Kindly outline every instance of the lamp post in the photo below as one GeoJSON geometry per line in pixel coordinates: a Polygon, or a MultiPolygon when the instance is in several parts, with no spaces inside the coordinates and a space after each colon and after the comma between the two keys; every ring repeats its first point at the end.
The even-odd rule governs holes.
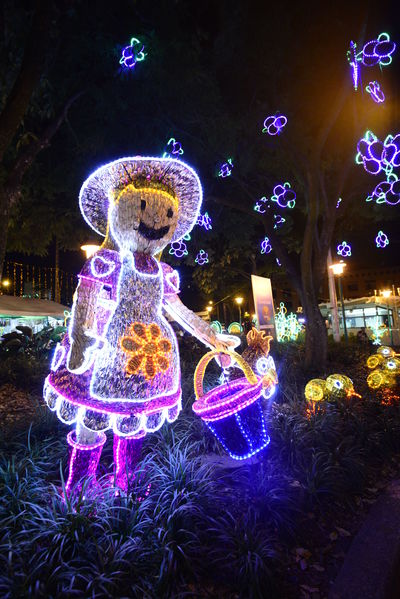
{"type": "Polygon", "coordinates": [[[343,276],[344,269],[347,265],[342,261],[338,262],[340,263],[335,263],[330,265],[329,267],[332,271],[334,275],[338,277],[339,292],[342,310],[342,314],[344,331],[345,341],[348,341],[347,329],[345,311],[341,278],[342,274],[343,276]]]}
{"type": "Polygon", "coordinates": [[[386,289],[380,292],[383,298],[387,299],[387,303],[386,304],[387,310],[388,326],[390,333],[391,345],[393,345],[393,334],[391,325],[390,320],[389,299],[391,296],[392,292],[390,289],[386,289]]]}
{"type": "Polygon", "coordinates": [[[243,302],[243,297],[239,297],[241,296],[235,298],[235,302],[238,304],[239,312],[239,322],[241,328],[241,306],[243,302]]]}
{"type": "Polygon", "coordinates": [[[333,337],[335,342],[340,342],[340,333],[339,320],[336,289],[334,273],[331,268],[332,262],[332,257],[331,250],[329,249],[327,261],[328,271],[328,276],[329,294],[331,309],[332,327],[333,337]]]}
{"type": "Polygon", "coordinates": [[[211,319],[211,315],[212,309],[213,309],[211,305],[207,305],[209,306],[206,306],[206,309],[208,313],[210,319],[211,319]]]}

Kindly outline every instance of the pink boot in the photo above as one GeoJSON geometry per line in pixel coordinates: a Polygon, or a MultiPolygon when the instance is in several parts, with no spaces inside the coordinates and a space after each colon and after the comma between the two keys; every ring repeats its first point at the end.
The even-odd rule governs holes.
{"type": "Polygon", "coordinates": [[[69,474],[65,487],[68,498],[73,494],[79,494],[82,488],[85,479],[91,477],[89,488],[93,488],[96,484],[96,472],[103,447],[106,441],[106,435],[102,432],[98,433],[98,440],[91,444],[85,445],[76,441],[76,431],[74,430],[67,435],[67,441],[72,449],[69,462],[69,474]]]}
{"type": "Polygon", "coordinates": [[[143,441],[143,437],[139,438],[127,438],[114,435],[114,442],[113,447],[115,470],[115,486],[126,493],[128,490],[129,484],[131,484],[135,477],[135,471],[140,458],[141,450],[143,441]]]}

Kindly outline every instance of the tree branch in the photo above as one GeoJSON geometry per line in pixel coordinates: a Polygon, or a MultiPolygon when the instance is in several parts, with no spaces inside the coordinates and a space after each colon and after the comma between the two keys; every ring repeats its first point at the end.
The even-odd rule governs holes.
{"type": "Polygon", "coordinates": [[[1,162],[27,110],[33,92],[42,74],[44,67],[50,40],[52,12],[52,0],[37,0],[30,31],[28,37],[20,70],[0,115],[0,162],[1,162]]]}
{"type": "Polygon", "coordinates": [[[22,180],[26,172],[32,164],[39,152],[49,146],[52,139],[66,118],[70,108],[87,90],[78,92],[70,97],[57,117],[49,123],[39,138],[31,142],[27,147],[23,149],[17,157],[6,180],[4,187],[9,198],[10,205],[16,201],[19,195],[22,180]]]}

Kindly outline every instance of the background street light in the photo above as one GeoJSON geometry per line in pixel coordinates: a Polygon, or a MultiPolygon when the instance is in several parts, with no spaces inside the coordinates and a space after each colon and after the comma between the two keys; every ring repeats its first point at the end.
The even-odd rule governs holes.
{"type": "Polygon", "coordinates": [[[241,296],[235,298],[235,302],[238,304],[239,310],[239,323],[241,327],[241,306],[243,302],[243,297],[239,297],[241,296]]]}
{"type": "Polygon", "coordinates": [[[343,275],[346,265],[342,260],[338,263],[334,263],[329,266],[333,273],[338,279],[339,292],[342,309],[342,313],[344,332],[345,340],[348,340],[346,320],[344,303],[342,285],[341,276],[343,275]]]}
{"type": "Polygon", "coordinates": [[[86,254],[86,258],[88,259],[101,247],[98,245],[91,244],[82,245],[80,249],[84,251],[86,254]]]}

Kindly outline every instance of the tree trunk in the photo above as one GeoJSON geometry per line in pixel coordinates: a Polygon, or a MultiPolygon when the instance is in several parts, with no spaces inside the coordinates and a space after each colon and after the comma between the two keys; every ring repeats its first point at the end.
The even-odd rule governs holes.
{"type": "Polygon", "coordinates": [[[303,311],[306,321],[305,357],[305,364],[306,368],[320,372],[325,369],[327,357],[327,332],[326,325],[318,306],[318,302],[312,299],[305,292],[303,300],[303,311]]]}
{"type": "Polygon", "coordinates": [[[8,227],[9,217],[9,211],[10,207],[8,194],[4,188],[0,186],[0,281],[2,280],[3,274],[3,269],[5,258],[7,242],[8,227]]]}
{"type": "Polygon", "coordinates": [[[54,297],[54,301],[60,303],[61,303],[60,293],[59,276],[59,243],[57,237],[55,237],[55,276],[54,297]]]}

